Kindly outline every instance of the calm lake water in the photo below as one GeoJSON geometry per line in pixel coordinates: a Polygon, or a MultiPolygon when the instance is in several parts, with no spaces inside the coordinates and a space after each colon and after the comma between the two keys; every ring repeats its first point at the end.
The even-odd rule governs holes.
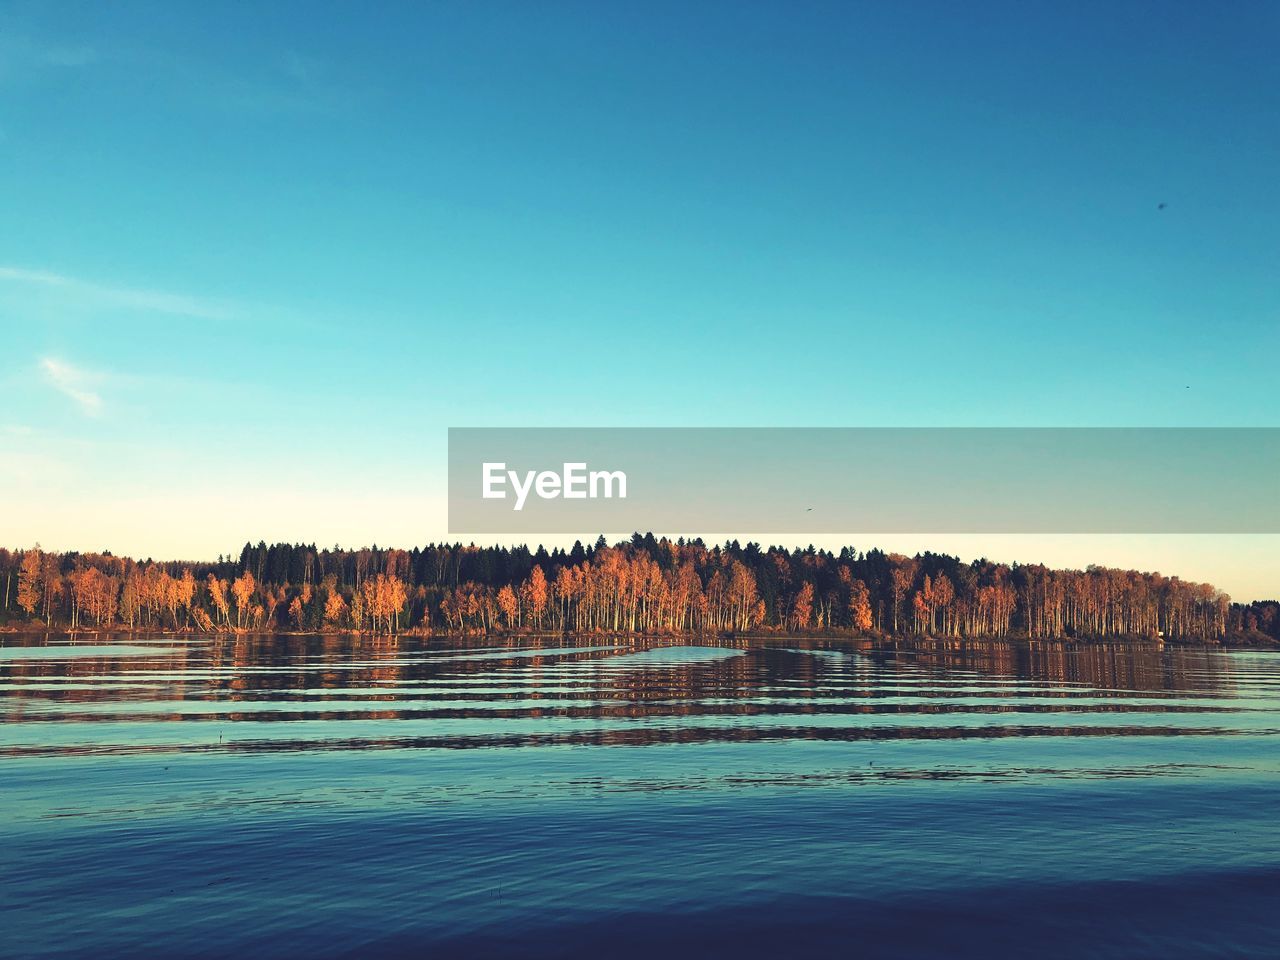
{"type": "Polygon", "coordinates": [[[41,957],[508,956],[1276,957],[1280,952],[1280,653],[1033,644],[928,644],[877,647],[854,642],[781,639],[723,642],[298,638],[182,639],[161,636],[144,640],[0,639],[0,955],[41,957]]]}

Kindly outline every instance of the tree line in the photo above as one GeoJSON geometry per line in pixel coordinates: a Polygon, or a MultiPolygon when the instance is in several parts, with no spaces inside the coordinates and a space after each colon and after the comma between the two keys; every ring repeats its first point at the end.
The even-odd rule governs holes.
{"type": "Polygon", "coordinates": [[[880,551],[788,549],[731,541],[721,545],[636,533],[629,540],[563,549],[437,544],[411,549],[317,549],[314,544],[245,544],[238,557],[227,556],[210,563],[138,560],[100,553],[0,549],[0,617],[7,623],[73,629],[110,627],[215,631],[493,632],[528,631],[671,633],[738,633],[756,630],[822,631],[963,638],[1163,638],[1175,641],[1280,640],[1280,605],[1274,602],[1236,604],[1213,586],[1150,573],[1093,566],[1083,570],[1052,569],[1041,564],[1004,564],[927,552],[911,557],[880,551]]]}

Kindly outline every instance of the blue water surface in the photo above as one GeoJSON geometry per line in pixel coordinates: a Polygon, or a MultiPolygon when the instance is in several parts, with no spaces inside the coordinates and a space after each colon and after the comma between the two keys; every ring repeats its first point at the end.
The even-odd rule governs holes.
{"type": "Polygon", "coordinates": [[[0,660],[0,790],[0,953],[17,957],[803,956],[936,957],[1277,957],[1280,946],[1280,654],[1057,644],[869,643],[798,638],[720,641],[259,637],[191,642],[160,636],[122,641],[8,640],[0,660]]]}

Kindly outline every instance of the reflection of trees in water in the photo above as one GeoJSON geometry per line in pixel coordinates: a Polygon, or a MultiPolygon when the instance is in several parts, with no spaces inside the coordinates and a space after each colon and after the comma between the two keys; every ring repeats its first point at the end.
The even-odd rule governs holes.
{"type": "MultiPolygon", "coordinates": [[[[518,641],[436,638],[244,635],[204,643],[160,647],[155,655],[20,659],[0,663],[6,721],[246,721],[471,719],[490,724],[464,737],[430,734],[366,739],[358,728],[331,730],[320,745],[449,746],[567,744],[639,744],[794,738],[843,740],[1077,734],[1176,733],[1178,727],[1125,726],[1123,713],[1187,713],[1230,709],[1212,698],[1231,693],[1230,659],[1201,649],[1040,643],[920,641],[881,645],[841,638],[732,638],[705,643],[736,655],[699,657],[686,640],[534,637],[518,641]],[[1116,713],[1116,724],[1031,726],[1011,717],[1051,712],[1116,713]],[[1000,714],[976,729],[919,719],[950,714],[1000,714]],[[520,720],[564,720],[562,731],[526,730],[520,720]],[[154,704],[155,709],[116,716],[109,704],[154,704]],[[183,710],[182,702],[218,703],[222,708],[212,713],[183,710]],[[902,722],[859,723],[858,716],[902,716],[902,722]],[[58,713],[56,706],[96,704],[104,709],[58,713]],[[591,728],[590,721],[636,721],[611,729],[591,728]],[[272,709],[272,704],[311,703],[312,709],[272,709]],[[644,652],[649,659],[641,663],[622,655],[644,652]],[[804,717],[838,717],[818,726],[804,717]]],[[[273,736],[236,749],[287,749],[299,744],[273,736]]]]}
{"type": "MultiPolygon", "coordinates": [[[[1074,644],[1055,642],[972,642],[939,640],[904,643],[891,647],[891,655],[905,655],[936,676],[969,672],[1030,682],[1081,685],[1099,688],[1098,695],[1144,691],[1223,692],[1229,680],[1229,658],[1208,649],[1128,644],[1074,644]]],[[[1058,695],[1071,696],[1073,691],[1064,688],[1058,695]]]]}

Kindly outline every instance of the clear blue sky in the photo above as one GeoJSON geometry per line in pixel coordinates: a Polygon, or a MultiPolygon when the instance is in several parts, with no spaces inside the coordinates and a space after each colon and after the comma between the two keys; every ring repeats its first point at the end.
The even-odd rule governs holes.
{"type": "Polygon", "coordinates": [[[1280,340],[1280,5],[1180,3],[223,4],[0,2],[0,532],[57,545],[202,555],[259,535],[411,543],[442,535],[444,427],[475,424],[820,425],[1277,425],[1280,340]]]}

